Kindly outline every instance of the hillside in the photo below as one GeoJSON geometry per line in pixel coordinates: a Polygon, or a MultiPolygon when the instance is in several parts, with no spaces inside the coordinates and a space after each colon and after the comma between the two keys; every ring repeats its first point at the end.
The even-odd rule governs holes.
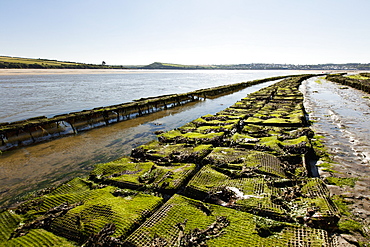
{"type": "Polygon", "coordinates": [[[8,68],[10,69],[15,68],[26,69],[30,68],[35,69],[96,69],[117,68],[124,68],[121,66],[110,66],[106,65],[88,64],[72,62],[43,59],[22,58],[18,57],[0,56],[0,69],[3,68],[3,69],[8,68]]]}
{"type": "Polygon", "coordinates": [[[293,70],[370,70],[370,64],[353,63],[341,64],[328,64],[306,65],[282,64],[257,63],[245,64],[237,64],[215,65],[186,65],[166,63],[154,62],[154,63],[139,68],[142,69],[210,69],[233,70],[288,70],[286,69],[293,70]]]}
{"type": "Polygon", "coordinates": [[[212,69],[217,68],[216,66],[206,65],[184,65],[178,64],[166,63],[154,62],[154,63],[141,67],[143,69],[212,69]]]}

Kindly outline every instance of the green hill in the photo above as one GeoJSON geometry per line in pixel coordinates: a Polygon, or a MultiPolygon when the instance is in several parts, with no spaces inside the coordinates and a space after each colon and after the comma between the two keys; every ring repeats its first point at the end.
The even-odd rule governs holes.
{"type": "Polygon", "coordinates": [[[18,57],[0,56],[0,68],[18,68],[25,69],[29,68],[34,69],[52,69],[50,68],[57,69],[96,69],[117,68],[124,68],[121,66],[112,66],[106,65],[88,64],[80,63],[54,60],[42,59],[22,58],[18,57]]]}
{"type": "Polygon", "coordinates": [[[186,65],[178,64],[166,63],[154,62],[154,63],[141,67],[144,69],[213,69],[214,67],[215,66],[201,65],[186,65]]]}

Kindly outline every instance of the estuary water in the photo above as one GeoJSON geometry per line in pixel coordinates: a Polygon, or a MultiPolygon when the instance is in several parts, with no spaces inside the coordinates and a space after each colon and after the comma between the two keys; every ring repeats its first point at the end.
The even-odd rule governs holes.
{"type": "MultiPolygon", "coordinates": [[[[183,106],[170,109],[134,119],[91,130],[83,133],[54,140],[5,152],[0,155],[0,207],[16,202],[23,195],[38,189],[57,185],[76,176],[86,176],[97,163],[108,162],[129,154],[132,148],[145,143],[156,138],[153,132],[170,130],[181,126],[203,115],[213,114],[226,108],[247,95],[275,82],[267,82],[250,87],[240,91],[203,101],[189,103],[183,106]]],[[[34,74],[6,75],[0,76],[0,97],[1,103],[0,116],[0,122],[10,122],[37,116],[44,115],[49,117],[58,114],[121,103],[145,97],[187,92],[199,89],[283,75],[303,74],[308,72],[296,71],[113,71],[99,74],[34,74]]]]}
{"type": "Polygon", "coordinates": [[[39,116],[51,117],[55,115],[84,110],[128,102],[136,99],[169,94],[184,93],[200,89],[276,76],[306,73],[301,71],[275,70],[248,71],[244,70],[171,70],[118,70],[92,71],[90,74],[82,69],[80,75],[76,69],[70,74],[61,72],[52,74],[28,73],[20,71],[19,73],[2,73],[0,69],[0,122],[11,122],[39,116]]]}

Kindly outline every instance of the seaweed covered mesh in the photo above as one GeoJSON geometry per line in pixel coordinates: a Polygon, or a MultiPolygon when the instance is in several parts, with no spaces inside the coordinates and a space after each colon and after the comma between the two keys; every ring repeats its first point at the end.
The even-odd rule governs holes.
{"type": "Polygon", "coordinates": [[[181,246],[186,236],[191,235],[194,240],[202,241],[209,246],[250,246],[299,246],[303,243],[307,246],[331,246],[328,236],[326,231],[322,230],[299,226],[292,224],[269,220],[248,213],[242,212],[212,204],[204,203],[200,201],[190,199],[179,195],[175,195],[165,204],[147,221],[125,240],[128,246],[153,246],[152,243],[159,242],[165,243],[169,246],[181,246]],[[222,220],[227,223],[217,225],[220,227],[215,227],[217,223],[222,220]],[[202,239],[197,233],[202,232],[206,240],[202,239]]]}

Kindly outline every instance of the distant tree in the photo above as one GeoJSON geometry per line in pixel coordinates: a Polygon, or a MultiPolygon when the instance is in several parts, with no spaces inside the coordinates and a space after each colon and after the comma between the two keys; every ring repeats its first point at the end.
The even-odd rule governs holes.
{"type": "Polygon", "coordinates": [[[102,64],[103,66],[107,64],[106,63],[105,61],[102,61],[102,64]]]}

